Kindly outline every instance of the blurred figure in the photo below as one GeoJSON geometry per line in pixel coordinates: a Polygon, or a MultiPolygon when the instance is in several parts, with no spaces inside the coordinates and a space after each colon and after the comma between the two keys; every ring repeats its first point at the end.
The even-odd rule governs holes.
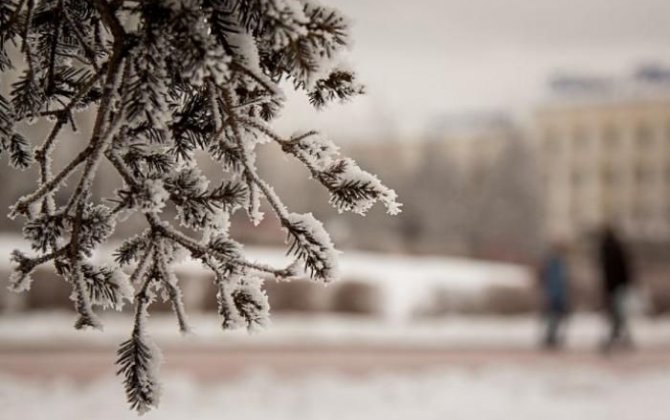
{"type": "Polygon", "coordinates": [[[566,248],[563,243],[557,242],[551,246],[540,267],[539,276],[539,280],[544,302],[544,313],[546,320],[546,332],[543,341],[544,347],[548,349],[557,349],[561,347],[563,343],[562,330],[568,312],[569,292],[569,272],[566,261],[566,248]]]}
{"type": "Polygon", "coordinates": [[[624,244],[611,226],[606,226],[603,230],[600,240],[599,253],[602,286],[606,314],[610,329],[609,334],[602,343],[602,351],[608,352],[617,346],[626,347],[632,347],[632,339],[627,320],[625,303],[633,280],[630,265],[629,255],[624,244]]]}

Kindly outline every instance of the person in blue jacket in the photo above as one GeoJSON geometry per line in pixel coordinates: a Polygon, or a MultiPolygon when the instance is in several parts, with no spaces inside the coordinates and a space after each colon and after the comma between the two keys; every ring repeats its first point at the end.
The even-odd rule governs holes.
{"type": "Polygon", "coordinates": [[[568,313],[569,305],[569,273],[566,258],[566,250],[564,244],[556,243],[550,248],[541,265],[539,275],[540,288],[542,293],[544,308],[544,314],[546,321],[546,327],[543,344],[548,349],[557,349],[561,347],[563,343],[563,336],[562,330],[568,313]]]}

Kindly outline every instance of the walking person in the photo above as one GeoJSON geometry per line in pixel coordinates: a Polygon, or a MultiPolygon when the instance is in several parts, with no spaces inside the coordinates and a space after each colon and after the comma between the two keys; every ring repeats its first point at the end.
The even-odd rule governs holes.
{"type": "Polygon", "coordinates": [[[568,313],[569,293],[569,277],[566,259],[566,249],[564,245],[560,243],[553,244],[545,257],[540,268],[539,278],[544,304],[544,314],[546,323],[543,344],[545,348],[552,350],[559,349],[563,344],[563,326],[568,313]]]}
{"type": "Polygon", "coordinates": [[[599,254],[603,297],[605,312],[609,325],[609,332],[602,344],[602,351],[608,352],[617,347],[632,347],[632,339],[626,312],[626,300],[633,282],[630,259],[626,246],[612,227],[608,225],[603,231],[600,239],[599,254]]]}

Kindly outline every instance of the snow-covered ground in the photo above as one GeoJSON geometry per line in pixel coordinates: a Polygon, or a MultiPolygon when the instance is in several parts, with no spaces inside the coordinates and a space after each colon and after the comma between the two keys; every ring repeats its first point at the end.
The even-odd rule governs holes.
{"type": "MultiPolygon", "coordinates": [[[[399,324],[381,320],[334,317],[276,317],[272,328],[255,335],[223,333],[215,316],[193,315],[191,321],[197,328],[192,336],[180,337],[170,315],[152,317],[150,330],[166,351],[166,363],[162,371],[164,390],[160,409],[147,415],[146,419],[303,420],[449,419],[468,420],[581,420],[667,420],[670,416],[670,354],[670,320],[636,319],[634,326],[640,352],[603,359],[594,350],[603,331],[601,322],[596,316],[578,316],[572,320],[569,331],[571,353],[550,356],[535,351],[539,324],[534,318],[455,318],[399,324]],[[356,363],[351,370],[341,369],[348,360],[356,363]],[[243,369],[231,373],[235,363],[243,364],[243,369]]],[[[106,317],[106,332],[75,332],[71,327],[73,316],[64,312],[0,317],[0,419],[47,420],[95,419],[102,420],[138,418],[126,406],[119,378],[113,376],[113,352],[120,341],[126,338],[130,327],[129,319],[120,316],[106,317]],[[93,370],[95,374],[76,377],[68,366],[93,370]],[[50,370],[51,375],[29,374],[40,367],[50,370]],[[66,361],[69,365],[48,367],[66,361]],[[14,361],[23,365],[15,369],[14,361]]]]}
{"type": "MultiPolygon", "coordinates": [[[[315,315],[273,316],[271,327],[251,335],[243,331],[222,331],[219,317],[213,314],[190,314],[189,319],[194,331],[186,336],[180,335],[173,314],[154,314],[149,321],[149,331],[159,344],[175,346],[189,345],[227,348],[256,346],[309,345],[383,345],[395,347],[454,349],[531,349],[535,347],[543,327],[539,319],[532,316],[506,317],[461,317],[453,316],[440,319],[416,320],[404,323],[395,323],[381,319],[351,316],[315,315]]],[[[4,346],[74,345],[92,347],[114,345],[127,338],[132,325],[130,317],[111,313],[103,316],[104,331],[77,331],[73,329],[74,315],[66,311],[0,316],[0,350],[4,346]]],[[[582,314],[571,317],[566,326],[567,347],[577,350],[594,350],[606,331],[606,325],[601,317],[595,314],[582,314]]],[[[641,348],[670,349],[670,318],[653,319],[640,317],[632,319],[633,335],[641,348]]]]}
{"type": "MultiPolygon", "coordinates": [[[[249,374],[233,381],[217,383],[202,383],[183,376],[168,375],[165,379],[161,407],[143,417],[148,419],[179,420],[189,419],[244,420],[410,420],[448,420],[667,420],[670,415],[670,369],[622,374],[614,374],[591,368],[568,369],[561,367],[538,370],[500,366],[477,370],[456,368],[422,373],[380,374],[354,378],[331,373],[317,373],[303,377],[289,379],[262,373],[249,374]]],[[[105,378],[88,384],[78,384],[62,380],[33,382],[0,376],[0,417],[4,419],[45,420],[93,419],[100,420],[137,419],[136,415],[127,409],[121,387],[116,378],[105,378]]]]}
{"type": "MultiPolygon", "coordinates": [[[[635,356],[604,359],[594,352],[604,332],[603,320],[594,315],[573,316],[568,327],[568,353],[565,357],[540,354],[536,350],[541,325],[535,317],[416,319],[409,315],[437,287],[474,295],[491,286],[528,287],[529,272],[522,267],[443,258],[416,258],[347,252],[341,259],[344,276],[383,287],[385,316],[375,318],[331,316],[274,316],[271,328],[251,336],[243,332],[221,332],[219,317],[191,311],[193,334],[180,337],[172,314],[153,314],[148,328],[168,357],[162,373],[164,392],[160,409],[145,416],[149,419],[300,420],[391,420],[395,419],[520,420],[667,420],[670,416],[670,356],[665,353],[670,347],[670,320],[634,319],[634,332],[640,351],[635,356]]],[[[120,379],[113,376],[114,349],[130,333],[131,321],[126,315],[104,314],[105,332],[73,330],[73,313],[18,313],[0,316],[0,420],[136,419],[125,403],[120,379]]],[[[276,264],[286,262],[280,250],[250,249],[250,257],[276,264]]],[[[188,261],[183,268],[192,273],[200,267],[188,261]]],[[[0,253],[14,245],[0,239],[0,253]]]]}

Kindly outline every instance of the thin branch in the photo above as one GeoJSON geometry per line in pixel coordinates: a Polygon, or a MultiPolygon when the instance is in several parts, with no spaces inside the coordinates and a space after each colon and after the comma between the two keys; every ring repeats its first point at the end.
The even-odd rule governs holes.
{"type": "MultiPolygon", "coordinates": [[[[48,161],[48,157],[58,135],[65,123],[65,119],[59,118],[49,135],[46,139],[42,146],[35,151],[35,159],[39,162],[40,170],[40,178],[42,184],[46,183],[52,175],[50,166],[48,161]]],[[[42,204],[42,214],[49,215],[53,212],[52,199],[51,194],[46,194],[43,199],[42,204]]],[[[54,250],[56,247],[56,240],[53,238],[50,245],[54,250]]]]}
{"type": "MultiPolygon", "coordinates": [[[[46,92],[49,96],[55,87],[55,76],[56,54],[58,42],[60,36],[62,23],[59,16],[54,16],[53,19],[57,20],[55,29],[50,50],[49,63],[47,74],[46,92]]],[[[63,5],[62,0],[59,0],[56,9],[59,11],[56,13],[62,13],[63,5]]]]}
{"type": "MultiPolygon", "coordinates": [[[[275,213],[285,228],[288,224],[288,214],[283,204],[277,195],[267,183],[259,177],[255,170],[250,163],[244,145],[238,122],[238,117],[233,109],[234,105],[232,99],[232,93],[227,88],[223,90],[223,99],[226,110],[227,120],[230,124],[237,144],[240,149],[244,151],[242,161],[246,176],[254,182],[263,193],[275,213]]],[[[220,112],[217,107],[214,112],[220,112]]]]}
{"type": "Polygon", "coordinates": [[[276,86],[272,83],[268,83],[264,76],[258,74],[253,70],[242,64],[237,61],[233,61],[230,66],[235,70],[240,71],[248,75],[258,83],[262,85],[267,91],[271,93],[272,97],[281,98],[282,94],[276,86]]]}
{"type": "Polygon", "coordinates": [[[47,182],[43,184],[36,190],[27,196],[22,197],[16,204],[12,212],[13,215],[18,214],[28,214],[28,210],[30,205],[43,198],[47,194],[53,191],[61,185],[62,181],[68,177],[78,166],[86,160],[90,152],[90,147],[83,150],[58,174],[47,182]]]}
{"type": "Polygon", "coordinates": [[[111,128],[117,127],[120,118],[115,119],[117,124],[110,125],[110,130],[104,131],[104,125],[111,111],[110,104],[116,90],[121,82],[119,76],[121,65],[123,58],[120,53],[115,53],[111,60],[103,93],[103,97],[108,99],[102,102],[97,114],[96,120],[88,147],[89,151],[83,173],[67,207],[69,209],[77,202],[83,206],[82,193],[92,180],[95,175],[95,169],[103,156],[103,154],[113,138],[111,128]]]}
{"type": "Polygon", "coordinates": [[[314,130],[311,130],[301,135],[295,136],[286,141],[286,143],[296,143],[301,141],[305,139],[319,134],[319,132],[314,130]]]}
{"type": "Polygon", "coordinates": [[[28,36],[30,25],[32,24],[32,20],[34,11],[35,0],[28,0],[27,12],[26,19],[24,25],[22,37],[22,44],[21,51],[26,54],[26,59],[31,76],[34,77],[34,66],[32,52],[30,48],[30,44],[28,41],[28,36]]]}
{"type": "Polygon", "coordinates": [[[26,3],[26,0],[21,0],[14,12],[8,21],[5,27],[0,29],[0,35],[3,36],[13,25],[18,19],[20,15],[21,10],[22,10],[26,3]]]}
{"type": "Polygon", "coordinates": [[[143,278],[145,274],[148,267],[149,259],[154,247],[152,242],[150,241],[146,248],[145,252],[141,256],[135,269],[131,275],[129,280],[132,285],[136,284],[139,280],[143,278]]]}
{"type": "Polygon", "coordinates": [[[276,276],[285,277],[288,270],[285,268],[280,269],[264,264],[257,263],[242,259],[229,260],[226,256],[212,250],[180,232],[162,224],[157,227],[161,234],[186,248],[193,254],[202,256],[209,255],[221,260],[226,260],[232,264],[251,269],[256,271],[268,273],[276,276]]]}
{"type": "Polygon", "coordinates": [[[254,128],[262,133],[266,135],[278,143],[282,144],[291,142],[282,138],[282,137],[275,133],[268,127],[264,124],[254,119],[246,117],[240,116],[236,116],[237,121],[247,126],[254,128]]]}
{"type": "MultiPolygon", "coordinates": [[[[91,152],[90,145],[83,150],[58,174],[47,182],[43,182],[38,189],[29,195],[20,199],[15,206],[14,214],[27,214],[29,206],[42,198],[56,189],[61,183],[67,177],[82,163],[87,159],[91,152]]],[[[80,91],[65,109],[52,112],[60,117],[64,115],[69,115],[70,111],[75,105],[77,101],[87,94],[99,79],[103,72],[98,72],[80,91]]],[[[46,142],[38,151],[38,154],[41,150],[46,157],[51,142],[55,141],[55,135],[51,140],[46,142]]]]}
{"type": "MultiPolygon", "coordinates": [[[[22,51],[25,51],[26,45],[28,42],[28,34],[31,23],[32,25],[33,11],[34,13],[35,0],[28,0],[27,7],[26,18],[24,23],[23,21],[22,36],[23,41],[22,44],[22,51]]],[[[20,9],[17,9],[17,14],[20,9]]]]}
{"type": "Polygon", "coordinates": [[[243,103],[237,104],[232,108],[238,110],[242,109],[267,101],[271,96],[262,96],[255,98],[243,103]]]}
{"type": "MultiPolygon", "coordinates": [[[[75,329],[82,329],[86,327],[92,327],[96,329],[102,329],[102,323],[92,309],[92,305],[83,274],[80,258],[70,258],[71,266],[71,279],[76,295],[76,309],[78,314],[80,315],[75,324],[75,329]]],[[[72,248],[71,245],[68,250],[72,248]]]]}
{"type": "Polygon", "coordinates": [[[56,250],[49,253],[38,256],[33,258],[27,257],[26,262],[30,270],[29,271],[40,265],[48,262],[64,255],[67,253],[69,244],[56,250]]]}
{"type": "Polygon", "coordinates": [[[120,24],[116,18],[107,8],[107,4],[102,0],[95,0],[95,4],[105,23],[111,27],[115,38],[112,55],[108,69],[102,97],[108,99],[100,104],[88,148],[89,152],[82,175],[67,207],[69,209],[72,203],[77,202],[77,206],[71,232],[71,241],[69,253],[69,258],[73,272],[73,282],[78,295],[77,308],[81,316],[75,327],[90,325],[98,328],[99,323],[92,311],[90,300],[85,287],[81,266],[79,237],[82,226],[82,221],[86,198],[83,193],[94,177],[95,170],[109,143],[111,135],[103,136],[104,125],[111,110],[110,105],[115,92],[120,84],[119,75],[124,56],[124,38],[125,32],[117,30],[120,24]]]}
{"type": "Polygon", "coordinates": [[[59,109],[55,110],[47,111],[40,113],[39,116],[55,116],[57,117],[64,114],[68,114],[68,117],[71,118],[69,115],[73,109],[82,98],[87,95],[90,91],[99,81],[104,73],[105,69],[109,62],[104,62],[97,71],[89,80],[77,93],[64,108],[59,109]]]}
{"type": "Polygon", "coordinates": [[[65,19],[75,35],[79,43],[83,49],[86,56],[90,63],[94,68],[96,72],[100,70],[100,68],[97,63],[96,55],[92,48],[89,46],[79,28],[74,22],[68,13],[66,8],[63,8],[63,14],[65,19]]]}
{"type": "MultiPolygon", "coordinates": [[[[202,256],[209,255],[222,260],[227,260],[228,258],[191,238],[172,227],[153,213],[147,213],[144,215],[152,230],[188,249],[194,255],[202,256]]],[[[250,261],[241,258],[228,261],[232,264],[258,271],[272,274],[276,276],[287,277],[287,268],[276,268],[271,266],[250,261]]],[[[125,165],[118,155],[110,151],[106,155],[110,162],[128,185],[135,188],[140,187],[132,173],[125,165]]]]}
{"type": "MultiPolygon", "coordinates": [[[[135,295],[135,312],[134,319],[133,336],[137,336],[141,334],[143,330],[143,325],[144,315],[151,301],[151,297],[148,292],[153,278],[149,275],[145,276],[139,289],[135,295]]],[[[152,245],[145,254],[147,263],[150,256],[153,255],[155,259],[156,250],[152,245]]],[[[137,280],[141,279],[138,276],[137,280]]]]}
{"type": "Polygon", "coordinates": [[[66,122],[63,118],[59,118],[44,142],[40,147],[35,150],[35,159],[40,163],[40,175],[41,183],[43,184],[49,181],[50,175],[50,169],[48,165],[48,157],[57,137],[66,122]]]}
{"type": "Polygon", "coordinates": [[[187,333],[190,329],[187,320],[180,290],[176,283],[172,282],[172,277],[169,272],[165,256],[164,241],[159,239],[157,251],[156,252],[156,259],[158,268],[164,287],[167,289],[169,298],[173,309],[177,317],[179,328],[182,333],[187,333]]]}
{"type": "Polygon", "coordinates": [[[126,34],[121,23],[114,14],[115,10],[112,5],[111,5],[104,0],[93,0],[96,8],[100,14],[102,19],[106,26],[110,29],[115,40],[120,42],[124,40],[126,34]]]}
{"type": "Polygon", "coordinates": [[[280,145],[284,151],[292,155],[306,166],[314,178],[319,178],[322,176],[319,170],[309,161],[299,154],[295,153],[291,151],[291,146],[304,139],[319,134],[315,131],[310,131],[301,135],[293,137],[288,140],[282,138],[268,127],[268,126],[257,120],[245,117],[240,117],[237,119],[248,127],[253,128],[266,135],[280,145]]]}

